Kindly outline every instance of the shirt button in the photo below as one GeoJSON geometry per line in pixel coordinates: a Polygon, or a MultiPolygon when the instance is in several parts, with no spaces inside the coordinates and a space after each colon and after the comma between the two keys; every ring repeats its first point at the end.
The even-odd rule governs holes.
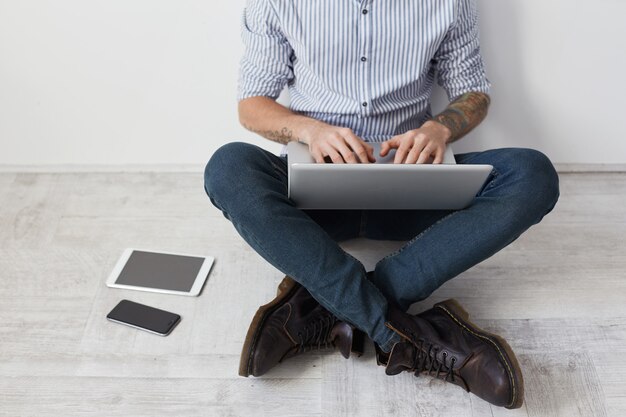
{"type": "Polygon", "coordinates": [[[368,10],[367,9],[363,9],[362,11],[362,15],[363,13],[364,15],[368,13],[368,10]]]}
{"type": "Polygon", "coordinates": [[[364,62],[368,59],[366,57],[362,57],[359,59],[363,62],[364,62]]]}
{"type": "Polygon", "coordinates": [[[367,107],[367,102],[363,102],[362,105],[363,107],[367,107]]]}

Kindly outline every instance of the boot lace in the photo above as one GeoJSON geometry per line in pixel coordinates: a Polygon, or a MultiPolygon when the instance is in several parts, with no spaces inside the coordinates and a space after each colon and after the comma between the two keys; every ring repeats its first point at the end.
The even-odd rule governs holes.
{"type": "Polygon", "coordinates": [[[335,317],[329,314],[327,314],[316,318],[309,322],[301,331],[296,334],[299,342],[297,348],[297,352],[300,353],[317,349],[318,350],[333,347],[332,341],[330,339],[330,333],[336,321],[335,317]]]}
{"type": "Polygon", "coordinates": [[[414,355],[413,360],[414,368],[410,370],[415,372],[415,377],[419,376],[423,372],[427,372],[427,375],[442,379],[446,381],[454,382],[454,374],[453,369],[457,359],[444,350],[441,355],[441,359],[438,359],[437,355],[441,349],[438,346],[423,339],[416,337],[416,335],[408,329],[405,329],[411,336],[416,345],[416,349],[414,349],[414,355]]]}

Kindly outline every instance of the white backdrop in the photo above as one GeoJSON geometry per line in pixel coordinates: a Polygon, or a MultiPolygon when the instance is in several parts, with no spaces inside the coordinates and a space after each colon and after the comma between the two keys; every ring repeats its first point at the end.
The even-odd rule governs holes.
{"type": "MultiPolygon", "coordinates": [[[[235,94],[238,62],[242,49],[239,32],[240,16],[245,1],[219,2],[192,0],[18,0],[0,0],[0,164],[203,164],[222,143],[241,139],[277,152],[281,147],[240,128],[237,120],[235,94]]],[[[542,150],[558,163],[626,163],[625,113],[624,96],[626,92],[626,24],[626,2],[619,0],[586,0],[578,3],[564,0],[480,0],[483,53],[493,87],[490,117],[476,132],[454,145],[455,152],[506,146],[526,146],[542,150]]],[[[438,91],[434,107],[439,110],[446,102],[438,91]]]]}

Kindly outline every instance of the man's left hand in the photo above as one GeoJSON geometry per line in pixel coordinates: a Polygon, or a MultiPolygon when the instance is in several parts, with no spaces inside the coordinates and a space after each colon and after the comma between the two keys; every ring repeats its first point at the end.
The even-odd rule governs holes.
{"type": "Polygon", "coordinates": [[[451,136],[451,132],[449,128],[435,121],[426,121],[420,128],[408,131],[403,134],[394,136],[381,144],[380,157],[386,156],[391,149],[397,149],[394,158],[394,163],[417,164],[429,163],[440,164],[443,160],[448,141],[451,136]]]}

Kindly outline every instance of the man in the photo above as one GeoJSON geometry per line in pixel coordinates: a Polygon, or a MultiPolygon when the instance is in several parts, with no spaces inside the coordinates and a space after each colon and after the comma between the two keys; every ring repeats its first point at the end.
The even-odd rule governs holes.
{"type": "MultiPolygon", "coordinates": [[[[426,298],[443,283],[499,251],[553,209],[558,197],[558,177],[549,159],[538,151],[520,148],[500,149],[454,155],[458,163],[491,164],[495,168],[469,207],[459,211],[299,210],[287,197],[286,156],[277,156],[254,145],[234,142],[224,145],[212,155],[205,172],[205,192],[256,252],[287,276],[279,286],[277,298],[259,309],[252,322],[242,352],[240,374],[260,376],[285,359],[314,348],[337,346],[346,358],[351,351],[362,352],[362,331],[375,342],[378,362],[390,376],[405,371],[432,375],[461,386],[491,403],[509,408],[519,408],[523,401],[523,376],[514,354],[502,337],[486,332],[470,322],[468,313],[454,300],[446,300],[415,316],[405,313],[411,304],[426,298]],[[403,248],[378,262],[374,271],[366,272],[362,264],[341,249],[337,242],[359,236],[375,239],[409,240],[403,248]]],[[[246,50],[241,63],[238,98],[240,122],[248,129],[284,145],[293,139],[306,144],[317,162],[352,163],[375,163],[376,156],[368,142],[382,142],[381,157],[396,148],[394,163],[441,163],[447,145],[468,133],[485,118],[490,101],[489,87],[480,53],[475,0],[427,0],[408,2],[385,0],[248,0],[241,25],[246,50]],[[432,116],[429,99],[436,78],[452,101],[442,113],[432,116]],[[285,85],[289,87],[291,99],[290,109],[274,102],[285,85]]]]}

